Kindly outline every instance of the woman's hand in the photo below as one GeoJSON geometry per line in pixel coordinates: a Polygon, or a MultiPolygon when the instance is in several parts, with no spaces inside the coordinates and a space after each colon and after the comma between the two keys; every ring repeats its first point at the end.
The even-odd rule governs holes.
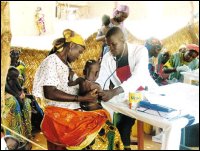
{"type": "Polygon", "coordinates": [[[92,93],[88,92],[90,93],[88,93],[84,96],[83,97],[81,100],[87,102],[96,102],[98,97],[97,93],[96,95],[92,93]]]}

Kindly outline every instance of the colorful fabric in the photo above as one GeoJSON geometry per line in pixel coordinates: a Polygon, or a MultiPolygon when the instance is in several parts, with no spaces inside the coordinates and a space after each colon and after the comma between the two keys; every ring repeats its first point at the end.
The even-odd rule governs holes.
{"type": "Polygon", "coordinates": [[[126,5],[118,5],[120,6],[116,6],[118,7],[114,9],[113,13],[113,17],[115,17],[117,14],[117,12],[123,12],[127,14],[128,16],[129,14],[129,7],[126,5]]]}
{"type": "MultiPolygon", "coordinates": [[[[186,65],[192,70],[194,70],[198,68],[199,66],[199,60],[197,59],[192,60],[194,61],[188,62],[184,61],[183,56],[185,55],[182,53],[175,53],[175,54],[171,56],[169,60],[164,64],[164,68],[178,68],[176,67],[186,65]]],[[[182,80],[182,76],[181,76],[180,72],[174,72],[169,75],[169,79],[172,80],[174,78],[176,78],[178,80],[182,80]]]]}
{"type": "Polygon", "coordinates": [[[150,74],[152,77],[155,72],[155,70],[156,58],[155,57],[151,57],[149,58],[148,69],[150,74]]]}
{"type": "Polygon", "coordinates": [[[35,15],[36,24],[39,32],[39,34],[46,32],[45,24],[44,19],[44,14],[43,14],[39,11],[37,11],[35,15]]]}
{"type": "Polygon", "coordinates": [[[26,68],[24,63],[21,61],[19,61],[19,65],[15,68],[17,68],[19,72],[20,73],[18,78],[21,85],[22,87],[24,85],[25,81],[25,68],[26,68]]]}
{"type": "MultiPolygon", "coordinates": [[[[25,99],[24,100],[24,104],[22,112],[21,111],[20,106],[16,98],[11,95],[7,93],[6,92],[5,101],[5,107],[3,108],[2,115],[2,124],[21,135],[26,136],[24,137],[30,138],[31,134],[32,127],[31,124],[31,108],[30,104],[31,100],[27,98],[25,99]],[[22,116],[23,114],[24,118],[22,116]]],[[[21,142],[25,142],[25,140],[24,140],[20,137],[11,133],[10,131],[5,129],[5,131],[4,129],[6,135],[12,135],[16,137],[21,142]]]]}
{"type": "Polygon", "coordinates": [[[41,128],[46,138],[52,143],[65,145],[68,149],[82,149],[86,147],[97,137],[98,133],[105,124],[105,123],[108,119],[109,115],[109,113],[104,110],[99,110],[87,112],[76,111],[64,108],[54,107],[52,106],[48,106],[45,110],[45,115],[41,125],[41,128]]]}
{"type": "Polygon", "coordinates": [[[158,64],[157,67],[157,74],[164,79],[168,79],[169,75],[169,74],[164,73],[163,70],[163,66],[165,65],[161,64],[158,64]]]}
{"type": "Polygon", "coordinates": [[[156,66],[156,73],[161,77],[164,79],[168,79],[169,75],[169,74],[163,72],[163,68],[164,64],[162,63],[163,57],[163,53],[160,53],[158,56],[158,62],[156,66]]]}
{"type": "Polygon", "coordinates": [[[85,43],[84,39],[81,37],[83,36],[81,36],[75,32],[69,29],[67,29],[63,31],[63,35],[65,39],[65,42],[72,42],[76,44],[80,45],[84,47],[86,46],[85,43]]]}
{"type": "Polygon", "coordinates": [[[113,124],[108,121],[104,124],[104,125],[102,129],[99,132],[97,136],[90,145],[83,149],[84,150],[124,150],[124,146],[121,140],[121,138],[119,132],[117,128],[113,126],[113,124]]]}
{"type": "Polygon", "coordinates": [[[199,52],[199,46],[195,44],[189,44],[185,46],[187,47],[186,48],[189,50],[195,50],[198,54],[199,52]]]}

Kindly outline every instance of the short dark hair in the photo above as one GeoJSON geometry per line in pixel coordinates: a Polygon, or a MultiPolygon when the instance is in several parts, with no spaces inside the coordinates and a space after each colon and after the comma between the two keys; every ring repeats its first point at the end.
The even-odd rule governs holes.
{"type": "Polygon", "coordinates": [[[113,34],[114,35],[118,33],[121,33],[123,36],[123,32],[122,32],[121,28],[117,27],[114,27],[110,28],[106,34],[106,38],[110,38],[113,34]]]}
{"type": "Polygon", "coordinates": [[[10,57],[19,57],[20,53],[20,50],[16,49],[11,49],[10,53],[10,57]]]}
{"type": "Polygon", "coordinates": [[[102,17],[102,21],[103,25],[108,26],[110,23],[110,16],[106,15],[103,15],[102,17]]]}
{"type": "Polygon", "coordinates": [[[12,66],[8,69],[7,77],[10,77],[8,78],[13,79],[14,77],[14,79],[18,77],[20,73],[19,72],[19,71],[16,67],[12,66]]]}

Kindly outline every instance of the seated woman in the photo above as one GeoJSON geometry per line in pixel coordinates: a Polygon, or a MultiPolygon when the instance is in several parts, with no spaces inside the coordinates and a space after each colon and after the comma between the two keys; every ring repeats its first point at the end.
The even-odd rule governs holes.
{"type": "Polygon", "coordinates": [[[154,37],[152,37],[148,39],[145,42],[145,47],[146,47],[148,51],[149,61],[148,67],[150,74],[154,80],[157,78],[155,74],[155,58],[159,57],[158,56],[158,55],[162,49],[163,46],[161,41],[158,39],[154,37]]]}
{"type": "MultiPolygon", "coordinates": [[[[41,125],[41,129],[48,141],[48,149],[83,149],[88,149],[95,150],[102,149],[106,150],[123,149],[123,147],[119,133],[117,129],[108,122],[109,116],[108,112],[104,110],[97,110],[88,112],[84,112],[80,107],[80,102],[95,102],[98,96],[88,93],[83,96],[77,95],[79,87],[78,85],[74,86],[69,86],[68,83],[69,81],[67,75],[69,76],[70,68],[70,63],[71,63],[78,59],[79,55],[84,52],[85,46],[84,39],[78,34],[70,29],[66,29],[63,33],[63,38],[60,38],[54,41],[54,47],[52,51],[48,57],[44,59],[36,72],[33,85],[33,92],[34,96],[44,98],[46,105],[44,113],[44,117],[41,125]]],[[[73,77],[73,80],[76,80],[77,76],[76,73],[73,77]]]]}
{"type": "MultiPolygon", "coordinates": [[[[78,84],[79,84],[79,95],[83,96],[89,92],[93,95],[98,95],[98,93],[101,89],[100,85],[97,83],[95,83],[95,81],[98,77],[100,68],[99,62],[98,62],[94,60],[88,60],[85,65],[83,72],[84,76],[85,76],[84,78],[82,77],[77,78],[75,81],[72,81],[73,76],[73,72],[72,71],[70,77],[69,75],[69,80],[68,85],[70,86],[74,86],[78,84]],[[91,91],[92,90],[94,91],[91,91]]],[[[81,102],[80,104],[81,108],[87,111],[95,110],[98,109],[102,109],[102,108],[101,104],[97,101],[98,102],[81,102]]]]}
{"type": "MultiPolygon", "coordinates": [[[[5,95],[5,107],[3,108],[2,115],[2,124],[21,135],[25,136],[25,137],[30,139],[31,137],[31,133],[32,129],[31,124],[31,105],[30,107],[31,100],[25,97],[24,98],[23,92],[21,96],[19,97],[23,98],[23,110],[20,110],[20,105],[18,102],[17,98],[11,93],[6,92],[5,95]]],[[[20,73],[18,78],[20,86],[22,87],[24,82],[24,77],[25,77],[21,71],[24,71],[24,67],[26,67],[21,64],[23,63],[17,59],[19,59],[20,50],[11,50],[10,54],[11,60],[11,66],[13,66],[17,68],[19,72],[20,73]]],[[[6,135],[12,135],[18,139],[20,143],[20,146],[26,144],[27,144],[27,148],[28,148],[32,147],[27,142],[27,141],[16,135],[12,134],[13,133],[6,129],[4,129],[5,136],[6,135]]]]}
{"type": "Polygon", "coordinates": [[[12,49],[10,53],[11,60],[11,64],[10,65],[15,67],[19,70],[19,74],[20,73],[18,78],[21,86],[23,87],[24,84],[26,79],[25,75],[25,71],[26,67],[24,63],[24,61],[23,63],[20,59],[19,61],[19,57],[21,52],[20,50],[12,49]]]}
{"type": "Polygon", "coordinates": [[[197,57],[199,54],[199,46],[195,44],[188,44],[186,47],[187,49],[185,53],[179,52],[172,55],[168,61],[164,64],[164,68],[163,69],[164,73],[170,73],[169,78],[169,80],[176,81],[181,81],[183,80],[181,75],[180,72],[185,72],[199,68],[199,59],[198,61],[197,57]]]}

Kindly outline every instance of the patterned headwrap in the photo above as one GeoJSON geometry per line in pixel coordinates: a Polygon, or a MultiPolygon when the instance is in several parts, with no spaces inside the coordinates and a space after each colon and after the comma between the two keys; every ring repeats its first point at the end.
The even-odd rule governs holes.
{"type": "Polygon", "coordinates": [[[162,47],[162,42],[159,40],[155,38],[151,37],[152,38],[147,39],[145,43],[145,47],[149,50],[147,51],[151,51],[153,49],[162,49],[163,45],[162,47]]]}
{"type": "Polygon", "coordinates": [[[121,12],[127,13],[128,16],[129,14],[129,7],[126,5],[118,5],[120,6],[116,6],[118,7],[114,9],[113,13],[113,17],[115,17],[116,16],[118,11],[121,12]]]}
{"type": "Polygon", "coordinates": [[[63,31],[63,35],[65,39],[65,42],[73,42],[74,43],[82,46],[85,47],[85,41],[84,40],[80,35],[69,29],[67,29],[63,31]]]}
{"type": "Polygon", "coordinates": [[[197,52],[198,54],[199,52],[199,46],[195,44],[189,44],[187,45],[186,46],[187,50],[193,50],[197,52]]]}
{"type": "Polygon", "coordinates": [[[82,46],[85,47],[85,42],[83,38],[81,36],[70,29],[67,29],[63,31],[63,37],[65,38],[61,38],[54,40],[53,45],[56,49],[55,51],[54,49],[54,47],[50,53],[51,54],[56,52],[57,50],[57,52],[61,52],[63,50],[63,46],[66,42],[70,43],[68,42],[72,42],[74,43],[82,46]]]}

